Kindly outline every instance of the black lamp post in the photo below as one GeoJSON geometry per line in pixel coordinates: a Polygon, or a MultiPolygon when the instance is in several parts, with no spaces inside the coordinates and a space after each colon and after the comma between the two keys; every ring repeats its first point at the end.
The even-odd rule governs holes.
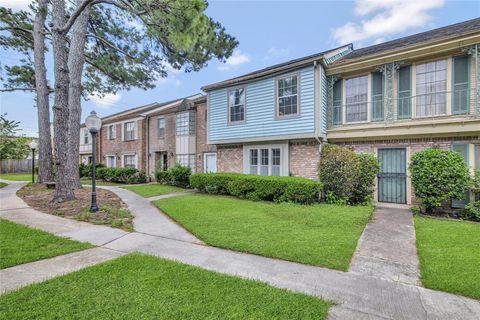
{"type": "Polygon", "coordinates": [[[90,212],[97,212],[99,209],[96,200],[96,138],[97,134],[101,127],[102,122],[100,118],[97,116],[95,111],[92,111],[90,115],[85,119],[85,124],[91,134],[92,138],[92,186],[91,203],[90,212]]]}
{"type": "Polygon", "coordinates": [[[30,149],[32,150],[32,185],[35,181],[35,150],[37,149],[38,145],[33,139],[29,144],[30,149]]]}

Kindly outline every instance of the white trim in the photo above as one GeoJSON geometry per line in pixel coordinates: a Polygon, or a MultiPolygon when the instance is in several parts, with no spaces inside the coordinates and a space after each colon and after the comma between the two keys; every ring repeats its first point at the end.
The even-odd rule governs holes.
{"type": "Polygon", "coordinates": [[[214,155],[215,157],[216,162],[215,167],[215,171],[211,171],[211,172],[216,173],[217,171],[217,153],[215,152],[205,152],[203,155],[203,172],[206,173],[207,173],[207,156],[211,156],[214,155]]]}
{"type": "Polygon", "coordinates": [[[135,165],[135,168],[138,169],[138,155],[135,153],[123,153],[121,158],[122,162],[122,167],[125,167],[125,156],[133,156],[135,157],[134,159],[135,163],[134,161],[135,165]]]}
{"type": "MultiPolygon", "coordinates": [[[[288,141],[284,143],[267,144],[243,145],[243,173],[250,174],[250,150],[255,149],[269,149],[269,165],[268,171],[271,176],[272,158],[272,149],[280,149],[280,155],[281,159],[280,168],[280,176],[289,176],[289,148],[288,141]]],[[[260,169],[260,162],[261,152],[259,152],[258,155],[259,164],[258,166],[260,169]]]]}
{"type": "Polygon", "coordinates": [[[106,167],[110,167],[115,168],[119,167],[117,165],[117,156],[114,154],[107,154],[105,155],[106,159],[106,167]],[[109,166],[109,162],[108,159],[109,157],[113,157],[114,161],[114,165],[113,166],[109,166]]]}
{"type": "Polygon", "coordinates": [[[140,116],[141,117],[130,118],[132,119],[127,119],[120,121],[109,123],[103,124],[102,127],[108,127],[110,125],[115,125],[122,124],[126,122],[128,122],[140,120],[144,119],[144,117],[140,116]]]}

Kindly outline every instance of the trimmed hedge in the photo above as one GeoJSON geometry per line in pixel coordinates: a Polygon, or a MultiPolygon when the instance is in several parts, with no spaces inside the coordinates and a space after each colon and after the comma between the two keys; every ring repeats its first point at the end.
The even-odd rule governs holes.
{"type": "Polygon", "coordinates": [[[212,194],[219,194],[235,196],[239,198],[251,200],[260,200],[280,202],[290,202],[306,204],[312,203],[318,200],[318,196],[322,189],[322,184],[305,178],[295,177],[262,176],[232,173],[201,173],[190,176],[190,185],[200,191],[212,194]]]}
{"type": "MultiPolygon", "coordinates": [[[[81,163],[79,166],[79,170],[80,178],[91,178],[92,168],[92,164],[87,164],[81,163]]],[[[100,163],[98,163],[97,162],[96,167],[97,172],[99,168],[104,167],[104,165],[100,163]]]]}
{"type": "Polygon", "coordinates": [[[190,167],[179,165],[181,164],[176,164],[175,166],[170,168],[166,170],[160,170],[155,172],[155,178],[158,183],[172,185],[180,187],[187,188],[190,186],[190,177],[192,172],[190,167]]]}
{"type": "Polygon", "coordinates": [[[98,179],[103,180],[109,182],[132,184],[147,183],[147,178],[146,173],[135,168],[109,168],[103,167],[101,168],[97,168],[96,173],[98,179]]]}

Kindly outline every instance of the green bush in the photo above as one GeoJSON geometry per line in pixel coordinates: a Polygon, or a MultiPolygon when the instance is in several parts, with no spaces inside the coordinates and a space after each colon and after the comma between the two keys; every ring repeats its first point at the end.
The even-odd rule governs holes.
{"type": "Polygon", "coordinates": [[[340,204],[365,204],[371,201],[371,195],[374,189],[375,178],[379,171],[379,164],[376,156],[362,153],[357,154],[353,151],[347,148],[328,144],[323,147],[318,171],[320,180],[324,186],[325,198],[326,202],[340,204]]]}
{"type": "Polygon", "coordinates": [[[437,148],[429,148],[412,155],[410,167],[412,185],[416,196],[428,213],[431,213],[435,207],[441,206],[443,202],[453,199],[461,199],[464,195],[468,188],[470,180],[468,167],[465,163],[461,154],[453,151],[441,150],[437,148]]]}
{"type": "Polygon", "coordinates": [[[132,184],[147,183],[147,178],[145,172],[137,170],[136,168],[109,168],[104,167],[96,169],[97,178],[104,181],[118,183],[132,184]]]}
{"type": "Polygon", "coordinates": [[[478,201],[473,201],[466,205],[464,210],[462,210],[460,214],[463,219],[480,222],[480,200],[476,200],[478,201]]]}
{"type": "MultiPolygon", "coordinates": [[[[80,178],[91,178],[92,166],[92,164],[87,164],[81,163],[79,166],[79,170],[80,178]]],[[[104,167],[104,165],[100,163],[98,163],[96,164],[96,168],[97,172],[99,167],[100,168],[104,167]]]]}
{"type": "Polygon", "coordinates": [[[368,204],[372,199],[372,193],[374,192],[375,184],[375,179],[380,169],[380,165],[377,157],[371,154],[363,153],[356,154],[359,161],[359,166],[356,175],[351,197],[350,196],[349,202],[353,204],[368,204]]]}
{"type": "Polygon", "coordinates": [[[305,178],[295,177],[262,176],[232,173],[209,173],[207,174],[195,174],[191,176],[190,181],[191,186],[202,192],[213,194],[226,194],[249,200],[260,200],[280,202],[291,202],[307,204],[316,201],[323,186],[319,182],[313,181],[305,178]]]}
{"type": "Polygon", "coordinates": [[[192,171],[190,167],[179,165],[181,164],[176,164],[175,166],[170,168],[167,170],[162,170],[156,171],[155,175],[156,181],[163,184],[167,184],[181,187],[186,188],[190,186],[190,178],[192,171]]]}

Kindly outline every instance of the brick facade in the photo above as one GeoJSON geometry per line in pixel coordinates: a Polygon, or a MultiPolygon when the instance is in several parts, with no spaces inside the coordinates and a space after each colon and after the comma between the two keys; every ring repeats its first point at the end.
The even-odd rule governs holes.
{"type": "Polygon", "coordinates": [[[145,156],[146,144],[145,119],[134,119],[130,120],[128,119],[118,123],[114,123],[116,130],[116,134],[114,139],[109,139],[108,132],[110,124],[106,123],[102,126],[100,136],[100,158],[99,160],[102,164],[107,165],[107,155],[115,155],[116,159],[117,167],[123,167],[123,155],[128,154],[133,154],[137,156],[137,168],[140,170],[145,170],[146,165],[145,156]],[[124,123],[131,121],[136,121],[137,129],[137,134],[136,139],[129,141],[122,141],[122,127],[124,123]]]}
{"type": "Polygon", "coordinates": [[[229,145],[227,146],[217,146],[217,172],[235,172],[239,173],[243,172],[243,145],[229,145]]]}
{"type": "Polygon", "coordinates": [[[175,112],[171,111],[170,113],[157,115],[153,115],[148,118],[149,124],[148,128],[149,132],[148,137],[149,141],[148,150],[149,159],[148,170],[149,175],[153,176],[155,171],[158,167],[161,155],[166,152],[167,156],[167,161],[168,167],[175,166],[175,145],[176,141],[175,130],[175,112]],[[158,118],[165,118],[165,132],[163,138],[158,136],[158,118]]]}
{"type": "MultiPolygon", "coordinates": [[[[196,172],[204,172],[204,153],[209,152],[216,152],[217,150],[216,146],[207,144],[207,108],[206,101],[202,101],[201,103],[196,104],[196,172]]],[[[218,158],[217,161],[218,164],[218,158]]]]}
{"type": "Polygon", "coordinates": [[[320,158],[320,154],[319,143],[315,140],[311,141],[306,141],[290,142],[289,147],[289,167],[290,175],[304,177],[315,180],[318,179],[318,165],[320,158]]]}

